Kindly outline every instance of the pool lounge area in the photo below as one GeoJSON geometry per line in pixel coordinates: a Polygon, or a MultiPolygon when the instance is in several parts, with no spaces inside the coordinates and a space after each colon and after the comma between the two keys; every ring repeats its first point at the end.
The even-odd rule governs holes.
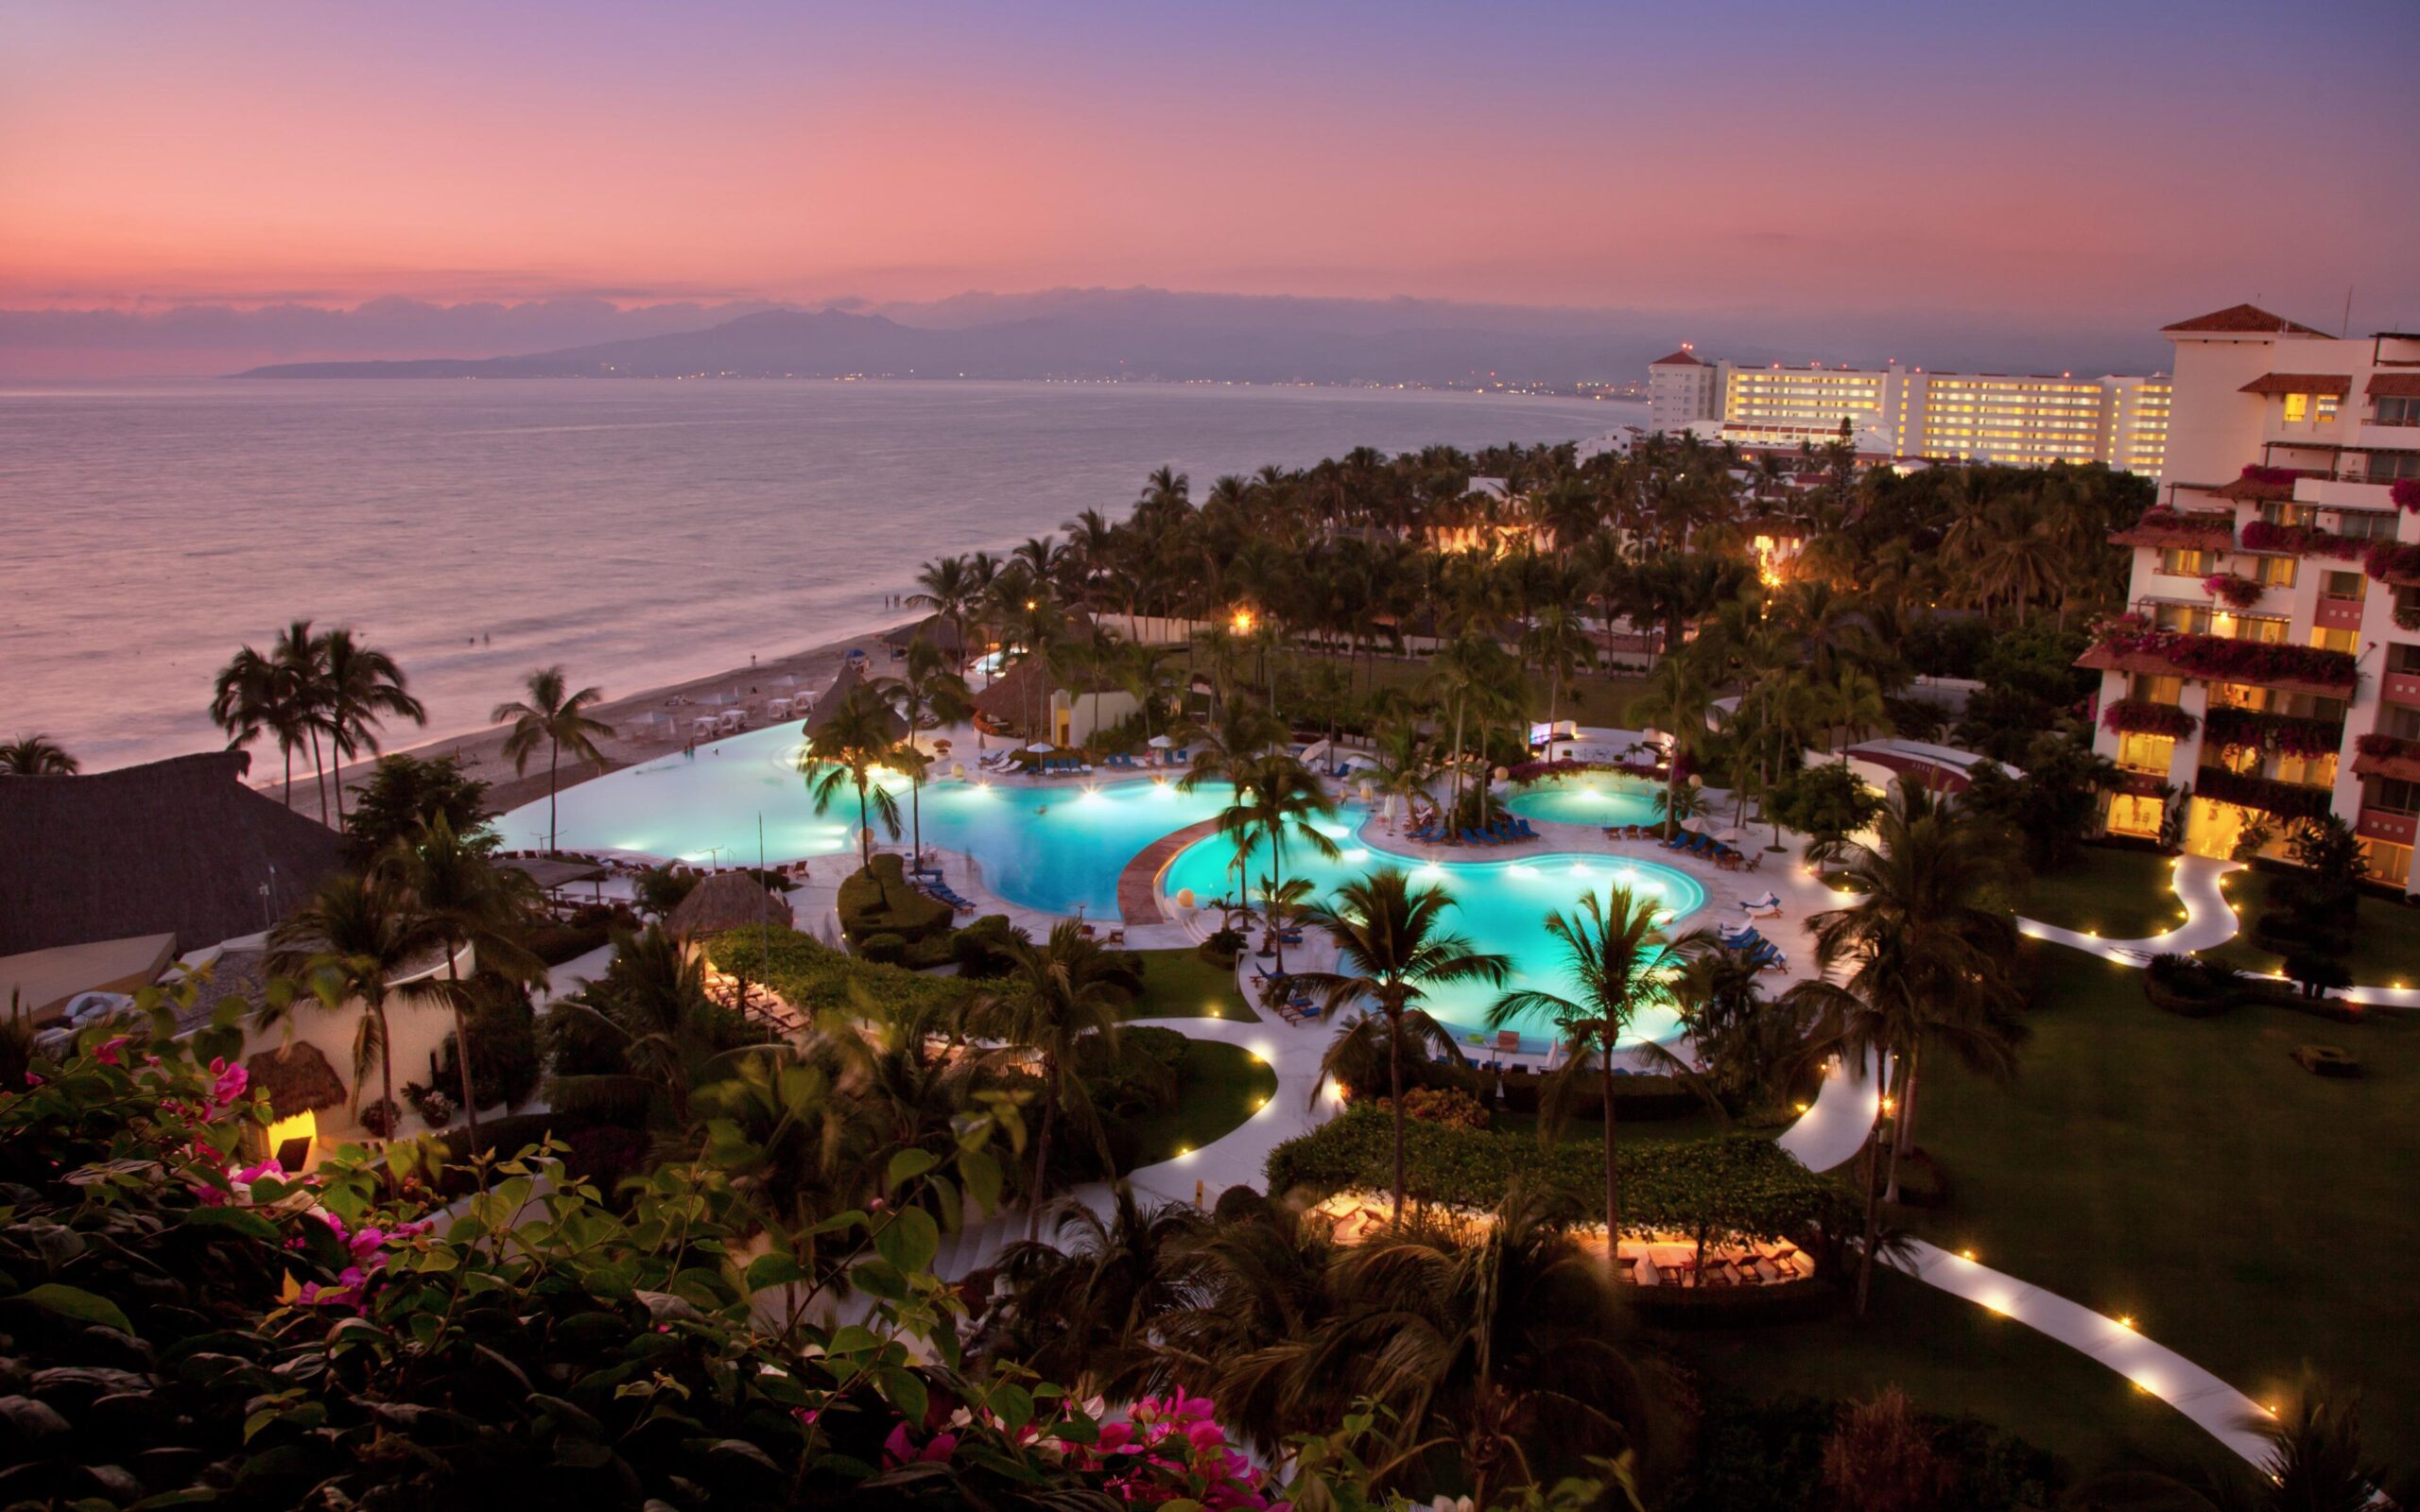
{"type": "MultiPolygon", "coordinates": [[[[950,881],[1036,915],[1117,920],[1121,874],[1154,843],[1217,817],[1231,791],[1218,783],[1186,793],[1167,778],[1093,776],[1080,781],[944,778],[926,782],[919,799],[925,847],[962,857],[950,881]]],[[[856,804],[846,797],[820,816],[794,765],[800,744],[795,726],[741,734],[685,754],[676,753],[567,788],[560,795],[559,843],[566,850],[620,851],[713,868],[809,861],[812,874],[833,884],[854,865],[856,804]]],[[[1339,850],[1332,859],[1291,846],[1284,871],[1309,879],[1322,898],[1340,882],[1392,863],[1456,899],[1451,926],[1480,951],[1506,955],[1513,965],[1507,986],[1568,990],[1545,916],[1621,885],[1655,897],[1669,924],[1685,929],[1709,902],[1705,885],[1679,868],[1642,858],[1565,849],[1549,831],[1535,844],[1433,854],[1391,834],[1370,809],[1347,798],[1322,829],[1339,850]]],[[[1218,900],[1250,900],[1270,869],[1259,850],[1239,859],[1233,840],[1207,833],[1176,850],[1153,880],[1161,911],[1175,920],[1193,917],[1177,900],[1189,897],[1201,912],[1196,929],[1216,927],[1218,900]]],[[[1585,806],[1592,825],[1641,821],[1652,801],[1608,778],[1601,795],[1564,780],[1513,796],[1509,807],[1560,824],[1567,805],[1585,806]]],[[[1460,1032],[1478,1032],[1499,988],[1462,986],[1438,991],[1428,1006],[1460,1032]]],[[[506,849],[544,848],[547,805],[540,799],[498,820],[506,849]]],[[[1668,1014],[1642,1021],[1637,1039],[1662,1041],[1678,1031],[1668,1014]]],[[[902,848],[907,843],[910,797],[905,777],[883,777],[902,808],[902,848]]],[[[1543,1020],[1515,1024],[1528,1039],[1550,1040],[1553,1027],[1543,1020]]]]}

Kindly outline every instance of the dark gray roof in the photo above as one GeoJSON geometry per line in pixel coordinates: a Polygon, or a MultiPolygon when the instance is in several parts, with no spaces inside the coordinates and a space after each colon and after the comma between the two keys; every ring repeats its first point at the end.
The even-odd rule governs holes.
{"type": "Polygon", "coordinates": [[[320,879],[339,868],[338,837],[324,826],[244,785],[249,755],[221,750],[83,776],[0,779],[0,954],[143,934],[171,933],[183,952],[260,931],[301,902],[320,879]]]}

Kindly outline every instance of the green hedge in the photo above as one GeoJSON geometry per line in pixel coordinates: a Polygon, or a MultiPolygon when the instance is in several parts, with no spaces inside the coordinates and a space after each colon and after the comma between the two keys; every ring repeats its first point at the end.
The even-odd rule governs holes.
{"type": "Polygon", "coordinates": [[[704,943],[709,957],[718,969],[769,985],[786,1000],[810,1014],[823,1008],[846,1008],[856,994],[877,1009],[893,1012],[951,1005],[963,1000],[970,988],[957,980],[924,976],[899,967],[856,959],[795,930],[777,926],[767,929],[752,927],[712,936],[704,943]]]}
{"type": "Polygon", "coordinates": [[[934,934],[947,932],[955,916],[951,907],[912,888],[907,880],[901,857],[886,853],[873,856],[871,868],[852,874],[839,886],[837,907],[842,933],[853,943],[887,932],[911,944],[934,934]]]}
{"type": "MultiPolygon", "coordinates": [[[[1773,1236],[1799,1234],[1811,1224],[1847,1216],[1850,1195],[1846,1188],[1800,1165],[1771,1141],[1745,1134],[1725,1134],[1709,1139],[1628,1147],[1620,1151],[1625,1231],[1664,1230],[1773,1236]]],[[[1426,1200],[1478,1209],[1494,1209],[1517,1176],[1569,1192],[1589,1216],[1603,1220],[1602,1154],[1593,1143],[1564,1143],[1547,1149],[1524,1134],[1460,1130],[1412,1120],[1406,1134],[1408,1181],[1412,1194],[1426,1200]]],[[[1357,1108],[1273,1149],[1266,1166],[1271,1194],[1305,1188],[1322,1193],[1352,1187],[1384,1191],[1391,1183],[1391,1120],[1374,1108],[1357,1108]]]]}

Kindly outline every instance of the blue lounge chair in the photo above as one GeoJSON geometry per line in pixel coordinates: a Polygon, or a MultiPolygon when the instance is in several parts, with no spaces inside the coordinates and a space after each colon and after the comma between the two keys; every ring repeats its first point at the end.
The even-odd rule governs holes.
{"type": "Polygon", "coordinates": [[[1465,827],[1461,832],[1463,842],[1472,845],[1493,844],[1494,842],[1484,837],[1475,830],[1465,827]]]}

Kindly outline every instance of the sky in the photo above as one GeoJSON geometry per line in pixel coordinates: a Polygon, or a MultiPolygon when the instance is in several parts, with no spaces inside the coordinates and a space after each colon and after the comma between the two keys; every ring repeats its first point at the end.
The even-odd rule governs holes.
{"type": "Polygon", "coordinates": [[[2420,325],[2420,6],[2407,0],[1958,5],[1760,0],[1703,4],[1124,4],[486,3],[190,5],[14,0],[0,9],[0,312],[106,309],[150,318],[197,306],[610,302],[613,306],[940,300],[965,292],[1112,286],[1795,318],[1798,313],[2139,328],[2247,299],[2333,329],[2351,290],[2355,326],[2420,325]]]}

